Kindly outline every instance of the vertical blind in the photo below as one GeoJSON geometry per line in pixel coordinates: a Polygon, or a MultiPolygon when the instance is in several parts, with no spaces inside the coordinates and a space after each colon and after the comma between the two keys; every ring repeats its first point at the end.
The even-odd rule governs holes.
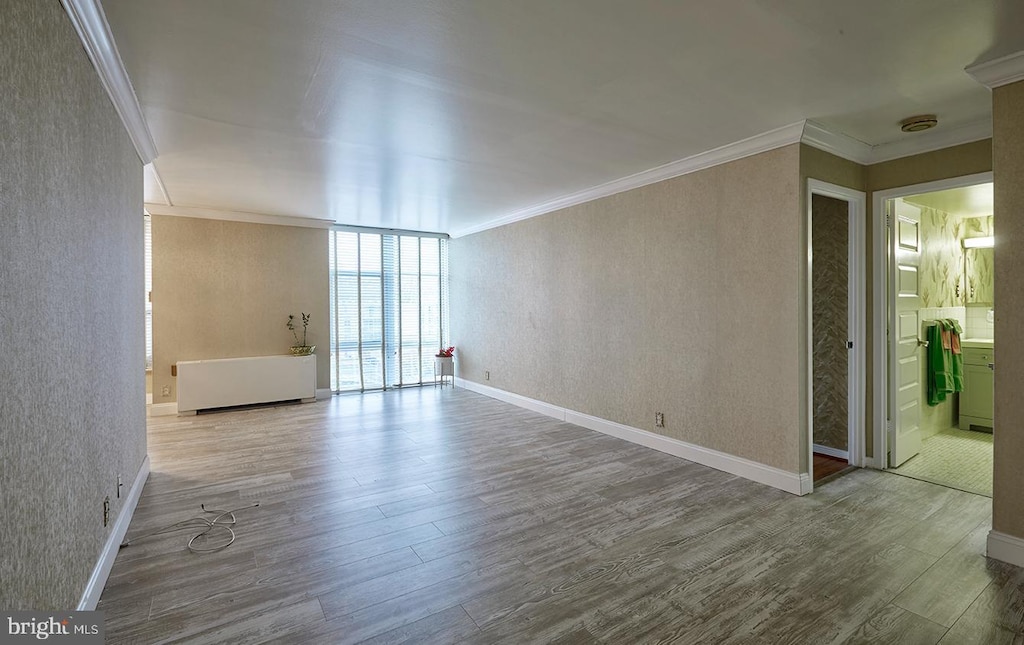
{"type": "Polygon", "coordinates": [[[447,239],[436,236],[333,230],[330,237],[331,385],[333,391],[359,391],[420,384],[434,381],[434,356],[447,342],[447,239]]]}
{"type": "Polygon", "coordinates": [[[146,370],[151,370],[153,366],[153,338],[152,315],[152,306],[150,294],[152,290],[152,243],[151,218],[148,213],[144,215],[144,248],[145,326],[145,352],[146,370]]]}

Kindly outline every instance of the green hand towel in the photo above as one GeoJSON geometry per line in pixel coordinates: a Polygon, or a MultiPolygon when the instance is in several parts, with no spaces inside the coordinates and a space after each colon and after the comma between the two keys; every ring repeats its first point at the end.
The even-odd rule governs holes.
{"type": "Polygon", "coordinates": [[[927,402],[929,406],[935,406],[944,401],[948,392],[953,392],[953,380],[950,366],[947,360],[947,353],[942,346],[942,334],[943,326],[940,320],[929,326],[926,335],[928,343],[927,352],[927,402]]]}
{"type": "MultiPolygon", "coordinates": [[[[962,354],[954,353],[951,349],[948,354],[953,391],[960,392],[964,390],[963,377],[963,367],[962,354]]],[[[948,327],[952,332],[959,337],[962,333],[961,327],[956,319],[947,319],[948,327]]],[[[959,340],[953,346],[960,346],[959,340]]]]}

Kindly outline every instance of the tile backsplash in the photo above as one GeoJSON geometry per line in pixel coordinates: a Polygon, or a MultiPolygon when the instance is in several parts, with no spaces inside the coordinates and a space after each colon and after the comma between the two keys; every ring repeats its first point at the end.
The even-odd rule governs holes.
{"type": "Polygon", "coordinates": [[[955,318],[966,332],[968,327],[966,308],[962,306],[955,306],[953,307],[938,307],[922,308],[918,310],[919,319],[922,327],[920,331],[920,338],[927,338],[926,323],[938,319],[955,318]]]}
{"type": "Polygon", "coordinates": [[[988,313],[994,309],[989,305],[968,305],[966,308],[966,323],[965,330],[967,338],[994,338],[993,324],[989,319],[988,313]]]}

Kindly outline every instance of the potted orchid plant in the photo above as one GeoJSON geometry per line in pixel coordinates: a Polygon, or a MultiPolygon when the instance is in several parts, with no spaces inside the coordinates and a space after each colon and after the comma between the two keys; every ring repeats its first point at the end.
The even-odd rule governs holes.
{"type": "Polygon", "coordinates": [[[307,330],[311,314],[303,313],[301,313],[302,335],[301,341],[298,335],[295,317],[294,315],[289,314],[286,326],[292,332],[295,344],[289,348],[292,354],[298,356],[306,356],[311,354],[315,351],[316,345],[308,345],[307,340],[307,330]]]}

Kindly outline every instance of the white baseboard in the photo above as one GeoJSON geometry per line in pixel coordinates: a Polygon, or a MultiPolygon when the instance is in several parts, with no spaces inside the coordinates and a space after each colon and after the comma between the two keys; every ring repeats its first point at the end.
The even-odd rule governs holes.
{"type": "Polygon", "coordinates": [[[153,417],[162,416],[172,416],[178,413],[176,401],[168,403],[154,404],[147,406],[147,416],[153,417]]]}
{"type": "Polygon", "coordinates": [[[1024,540],[1016,537],[993,530],[988,533],[986,555],[991,558],[1012,564],[1020,567],[1024,567],[1024,540]]]}
{"type": "Polygon", "coordinates": [[[798,495],[802,495],[812,492],[812,483],[809,475],[788,472],[757,462],[622,424],[585,414],[463,379],[456,378],[457,386],[552,417],[694,462],[798,495]]]}
{"type": "Polygon", "coordinates": [[[813,444],[813,452],[849,461],[849,452],[835,448],[817,444],[813,444]]]}
{"type": "Polygon", "coordinates": [[[143,488],[150,472],[150,457],[146,456],[129,491],[118,517],[114,524],[82,595],[77,608],[78,611],[90,611],[95,610],[121,545],[125,537],[143,488]]]}
{"type": "Polygon", "coordinates": [[[802,496],[813,492],[813,481],[811,473],[801,473],[799,476],[799,482],[800,492],[797,494],[802,496]]]}
{"type": "Polygon", "coordinates": [[[566,409],[561,407],[481,384],[456,377],[455,385],[517,406],[564,421],[566,420],[566,409]]]}
{"type": "Polygon", "coordinates": [[[316,388],[315,399],[318,400],[325,400],[330,398],[334,394],[330,388],[316,388]]]}

